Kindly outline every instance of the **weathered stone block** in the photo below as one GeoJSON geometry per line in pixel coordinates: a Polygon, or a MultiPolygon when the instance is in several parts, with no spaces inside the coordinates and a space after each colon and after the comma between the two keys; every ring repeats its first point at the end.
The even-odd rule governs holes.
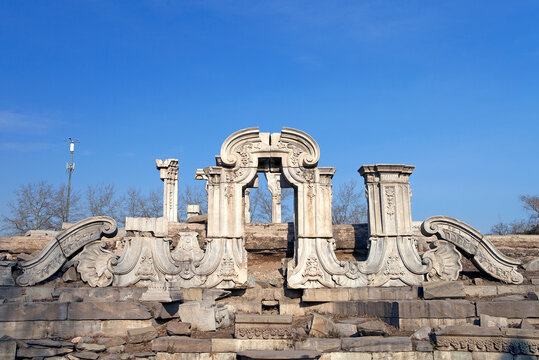
{"type": "Polygon", "coordinates": [[[371,353],[365,352],[332,352],[328,353],[323,353],[319,359],[320,360],[372,360],[372,356],[371,353]]]}
{"type": "Polygon", "coordinates": [[[430,341],[417,341],[413,344],[414,346],[415,351],[424,352],[432,352],[433,350],[433,346],[430,341]]]}
{"type": "Polygon", "coordinates": [[[68,308],[66,303],[5,303],[0,305],[0,322],[15,321],[36,321],[45,320],[49,321],[56,320],[63,320],[67,319],[68,308]]]}
{"type": "Polygon", "coordinates": [[[497,287],[495,286],[481,286],[475,285],[473,286],[465,286],[464,288],[466,296],[475,297],[489,297],[496,296],[497,294],[497,287]]]}
{"type": "Polygon", "coordinates": [[[355,324],[341,323],[336,323],[335,326],[337,327],[338,331],[340,337],[349,337],[353,336],[357,334],[357,328],[355,324]]]}
{"type": "Polygon", "coordinates": [[[15,359],[17,348],[17,344],[15,341],[11,340],[8,340],[4,341],[0,341],[0,359],[4,359],[8,360],[15,359]]]}
{"type": "Polygon", "coordinates": [[[104,345],[88,343],[80,342],[76,344],[76,349],[79,351],[101,352],[106,350],[106,346],[104,345]]]}
{"type": "Polygon", "coordinates": [[[472,360],[472,354],[471,352],[455,351],[435,351],[434,350],[433,355],[434,360],[472,360]]]}
{"type": "Polygon", "coordinates": [[[179,305],[178,313],[182,322],[187,322],[191,324],[193,330],[208,331],[216,331],[215,311],[213,307],[206,308],[203,303],[196,301],[192,302],[187,302],[183,304],[179,305]]]}
{"type": "Polygon", "coordinates": [[[422,326],[422,327],[418,329],[412,334],[411,338],[417,340],[425,340],[429,339],[429,335],[432,329],[430,326],[422,326]]]}
{"type": "Polygon", "coordinates": [[[185,337],[173,336],[168,337],[164,337],[158,338],[152,341],[152,351],[161,352],[179,353],[206,352],[211,352],[211,339],[193,339],[185,337]]]}
{"type": "Polygon", "coordinates": [[[71,266],[62,276],[62,280],[65,282],[73,282],[78,280],[77,274],[76,270],[74,266],[71,266]]]}
{"type": "Polygon", "coordinates": [[[468,337],[472,336],[491,337],[498,337],[502,336],[502,332],[499,328],[489,327],[483,327],[472,325],[464,325],[460,326],[449,326],[436,332],[436,337],[445,336],[461,336],[468,337]]]}
{"type": "Polygon", "coordinates": [[[432,354],[423,352],[380,352],[376,353],[372,353],[372,360],[432,360],[432,354]]]}
{"type": "Polygon", "coordinates": [[[394,351],[412,351],[412,343],[410,338],[406,337],[361,337],[357,338],[348,338],[342,339],[342,349],[345,350],[355,352],[380,352],[387,351],[385,352],[394,351]]]}
{"type": "Polygon", "coordinates": [[[314,314],[313,317],[309,334],[310,336],[319,337],[340,337],[339,329],[333,321],[327,317],[318,314],[314,314]]]}
{"type": "Polygon", "coordinates": [[[319,352],[312,350],[286,350],[282,351],[268,350],[250,350],[246,351],[238,352],[238,359],[251,359],[272,360],[277,359],[284,360],[307,359],[316,359],[320,356],[319,352]]]}
{"type": "Polygon", "coordinates": [[[50,347],[54,347],[58,348],[63,347],[70,347],[70,348],[74,347],[74,344],[68,341],[57,341],[49,339],[41,339],[37,340],[32,340],[26,341],[27,345],[33,346],[50,347]]]}
{"type": "Polygon", "coordinates": [[[539,317],[539,301],[517,301],[510,304],[503,302],[497,302],[493,301],[491,302],[477,302],[476,306],[478,315],[484,314],[509,318],[535,318],[539,317]]]}
{"type": "Polygon", "coordinates": [[[128,342],[131,343],[138,343],[150,341],[156,338],[157,338],[158,335],[156,329],[152,326],[148,326],[150,327],[146,327],[140,328],[127,330],[127,334],[128,342]]]}
{"type": "Polygon", "coordinates": [[[63,355],[70,353],[73,351],[71,348],[39,348],[30,347],[26,348],[17,348],[17,358],[39,358],[56,356],[63,355]]]}
{"type": "Polygon", "coordinates": [[[303,302],[317,302],[340,301],[349,301],[349,288],[311,288],[309,289],[305,289],[302,298],[303,302]]]}
{"type": "Polygon", "coordinates": [[[411,300],[418,299],[418,288],[414,286],[408,287],[371,287],[363,288],[368,290],[368,300],[411,300]]]}
{"type": "Polygon", "coordinates": [[[423,283],[423,295],[424,299],[432,299],[455,298],[465,298],[466,294],[463,282],[457,281],[438,281],[436,282],[427,282],[423,283]]]}
{"type": "Polygon", "coordinates": [[[288,350],[293,349],[293,344],[292,340],[278,339],[267,339],[263,340],[257,339],[212,339],[211,346],[213,352],[231,352],[235,353],[240,351],[251,350],[288,350]]]}
{"type": "Polygon", "coordinates": [[[481,314],[480,317],[480,326],[485,327],[507,327],[508,325],[508,319],[504,317],[500,317],[492,316],[485,314],[481,314]]]}
{"type": "Polygon", "coordinates": [[[78,303],[70,303],[68,310],[68,318],[74,320],[142,320],[151,318],[151,314],[145,306],[137,303],[127,302],[80,302],[78,303]]]}
{"type": "Polygon", "coordinates": [[[469,301],[455,300],[452,301],[440,300],[418,301],[408,300],[403,300],[398,302],[398,312],[396,315],[401,318],[460,318],[475,317],[475,304],[469,301]]]}
{"type": "Polygon", "coordinates": [[[512,354],[505,353],[501,353],[485,352],[474,351],[473,353],[472,351],[472,360],[512,360],[514,359],[512,354]]]}
{"type": "Polygon", "coordinates": [[[263,338],[266,339],[280,339],[292,337],[292,316],[288,315],[265,315],[243,314],[237,314],[235,320],[235,327],[234,336],[239,339],[263,338]]]}
{"type": "Polygon", "coordinates": [[[0,334],[5,334],[17,339],[39,339],[50,338],[71,339],[80,335],[96,337],[97,336],[126,336],[126,330],[133,328],[137,328],[151,325],[151,320],[112,320],[108,321],[92,320],[67,320],[63,321],[30,321],[8,322],[0,322],[0,334]]]}
{"type": "Polygon", "coordinates": [[[81,351],[83,352],[78,352],[74,354],[74,357],[78,359],[91,360],[95,360],[99,358],[99,354],[89,351],[81,351]]]}
{"type": "Polygon", "coordinates": [[[171,336],[178,335],[187,335],[187,336],[191,334],[191,324],[186,322],[182,322],[174,321],[175,320],[168,322],[166,326],[167,334],[171,336]]]}
{"type": "Polygon", "coordinates": [[[384,336],[389,334],[389,329],[388,325],[384,322],[380,320],[371,320],[367,321],[357,324],[357,331],[360,336],[384,336]]]}
{"type": "Polygon", "coordinates": [[[177,353],[173,354],[161,352],[158,352],[155,356],[155,360],[236,360],[236,353],[177,353]]]}
{"type": "Polygon", "coordinates": [[[316,350],[322,352],[332,352],[341,350],[341,339],[331,339],[313,338],[309,338],[301,342],[296,342],[295,347],[296,350],[316,350]]]}

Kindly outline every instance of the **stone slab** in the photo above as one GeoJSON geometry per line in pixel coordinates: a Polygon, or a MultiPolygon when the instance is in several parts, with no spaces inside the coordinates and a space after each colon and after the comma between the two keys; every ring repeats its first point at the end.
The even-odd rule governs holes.
{"type": "Polygon", "coordinates": [[[265,314],[261,315],[255,314],[236,314],[235,319],[236,324],[240,323],[261,324],[292,324],[292,315],[279,315],[265,314]]]}
{"type": "Polygon", "coordinates": [[[267,360],[272,360],[277,359],[284,360],[307,359],[316,359],[320,357],[321,353],[313,350],[286,350],[282,351],[274,350],[250,350],[246,351],[238,352],[238,359],[267,360]]]}
{"type": "Polygon", "coordinates": [[[155,356],[155,360],[236,360],[236,353],[177,353],[173,354],[161,352],[158,352],[155,356]]]}
{"type": "Polygon", "coordinates": [[[331,339],[313,338],[309,338],[303,341],[295,343],[295,350],[314,350],[322,352],[332,352],[341,350],[341,339],[331,339]]]}
{"type": "Polygon", "coordinates": [[[428,352],[377,352],[372,354],[372,360],[433,360],[432,353],[428,352]]]}
{"type": "Polygon", "coordinates": [[[127,337],[129,343],[140,343],[150,341],[157,338],[158,334],[156,329],[152,326],[147,326],[149,327],[138,328],[127,330],[127,337]]]}
{"type": "Polygon", "coordinates": [[[197,352],[211,352],[211,339],[192,339],[187,337],[171,336],[169,337],[161,337],[156,339],[152,341],[152,351],[159,352],[166,352],[175,353],[190,352],[188,353],[197,352]]]}
{"type": "Polygon", "coordinates": [[[186,322],[182,322],[176,321],[172,320],[174,321],[169,321],[166,326],[166,330],[168,335],[172,336],[176,335],[181,336],[187,336],[191,334],[191,324],[186,322]]]}
{"type": "Polygon", "coordinates": [[[483,327],[472,325],[464,325],[460,326],[449,326],[436,332],[435,333],[436,337],[443,336],[452,336],[475,337],[501,337],[502,333],[499,328],[491,327],[483,327]]]}
{"type": "Polygon", "coordinates": [[[474,303],[470,301],[456,300],[435,300],[423,301],[403,300],[398,302],[398,312],[397,316],[400,318],[464,318],[476,316],[474,303]]]}
{"type": "Polygon", "coordinates": [[[514,301],[509,304],[506,302],[500,302],[492,301],[490,302],[477,302],[476,306],[478,315],[482,314],[510,318],[539,318],[539,301],[514,301]]]}
{"type": "Polygon", "coordinates": [[[465,288],[463,283],[459,281],[440,281],[436,282],[427,282],[423,284],[423,298],[427,300],[433,299],[454,298],[465,298],[466,296],[465,288]]]}
{"type": "Polygon", "coordinates": [[[349,301],[350,299],[349,288],[310,288],[304,290],[302,298],[303,302],[317,302],[340,301],[349,301]]]}
{"type": "Polygon", "coordinates": [[[17,349],[17,358],[36,358],[51,357],[55,356],[64,355],[72,352],[74,350],[70,348],[39,348],[30,347],[26,348],[21,348],[17,349]]]}
{"type": "Polygon", "coordinates": [[[112,320],[108,321],[90,320],[81,320],[79,321],[68,320],[64,321],[31,321],[9,322],[0,322],[0,336],[7,335],[16,339],[44,339],[48,338],[69,339],[79,336],[102,337],[126,336],[128,329],[148,326],[152,325],[152,320],[112,320]]]}
{"type": "Polygon", "coordinates": [[[141,320],[150,319],[151,315],[148,309],[143,305],[131,302],[79,302],[77,303],[69,303],[68,312],[68,318],[71,320],[141,320]]]}
{"type": "Polygon", "coordinates": [[[253,350],[290,350],[294,348],[292,340],[276,339],[267,339],[263,340],[255,339],[218,339],[216,338],[211,340],[212,352],[232,352],[236,353],[240,351],[253,350]]]}
{"type": "Polygon", "coordinates": [[[348,338],[342,339],[342,349],[347,351],[356,352],[369,352],[412,351],[412,343],[410,338],[406,337],[361,337],[359,338],[348,338]]]}
{"type": "Polygon", "coordinates": [[[49,321],[60,320],[67,320],[68,308],[67,303],[5,303],[0,305],[0,322],[19,321],[38,321],[45,320],[49,321]]]}

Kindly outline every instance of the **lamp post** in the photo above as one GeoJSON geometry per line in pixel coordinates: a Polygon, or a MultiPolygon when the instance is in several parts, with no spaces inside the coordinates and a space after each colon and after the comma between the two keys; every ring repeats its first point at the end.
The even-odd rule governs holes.
{"type": "Polygon", "coordinates": [[[65,141],[69,141],[70,143],[69,150],[70,148],[70,161],[66,166],[67,170],[69,174],[68,176],[68,180],[67,197],[66,204],[65,223],[69,222],[69,209],[70,197],[71,179],[72,173],[74,169],[75,165],[73,162],[73,156],[75,147],[75,143],[80,143],[79,140],[74,140],[71,138],[67,138],[69,139],[65,141]]]}

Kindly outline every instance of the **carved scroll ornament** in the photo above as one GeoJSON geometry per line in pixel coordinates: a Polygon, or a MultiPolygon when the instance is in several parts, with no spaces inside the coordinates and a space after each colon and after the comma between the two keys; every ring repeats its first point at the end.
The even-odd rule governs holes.
{"type": "Polygon", "coordinates": [[[23,273],[16,280],[17,284],[21,286],[30,286],[45,280],[58,271],[65,262],[76,254],[85,246],[101,239],[102,236],[111,237],[115,235],[117,231],[117,225],[114,219],[104,216],[98,216],[85,219],[73,225],[60,233],[43,249],[32,259],[20,263],[23,273]]]}
{"type": "Polygon", "coordinates": [[[507,283],[514,284],[520,284],[523,280],[523,276],[517,272],[517,267],[521,264],[520,260],[508,257],[503,254],[477,230],[469,225],[454,218],[443,216],[435,216],[425,220],[422,224],[421,229],[422,233],[426,236],[436,235],[438,238],[454,244],[458,249],[471,258],[472,262],[481,270],[495,278],[507,283]]]}

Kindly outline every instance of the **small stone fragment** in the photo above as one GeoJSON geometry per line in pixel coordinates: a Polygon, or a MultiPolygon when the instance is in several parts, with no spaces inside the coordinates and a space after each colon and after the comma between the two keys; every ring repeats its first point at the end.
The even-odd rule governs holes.
{"type": "Polygon", "coordinates": [[[507,327],[508,325],[508,319],[504,317],[500,317],[492,316],[484,314],[480,314],[480,326],[483,327],[496,327],[498,328],[503,327],[507,327]]]}
{"type": "Polygon", "coordinates": [[[77,342],[76,348],[79,352],[80,351],[101,352],[105,350],[107,346],[103,345],[97,344],[92,344],[80,342],[78,344],[77,342]]]}
{"type": "Polygon", "coordinates": [[[338,329],[340,338],[341,337],[351,337],[357,334],[357,329],[356,325],[352,324],[342,323],[339,323],[335,324],[338,329]]]}
{"type": "Polygon", "coordinates": [[[423,326],[414,332],[411,337],[416,340],[428,340],[429,338],[429,334],[430,334],[432,329],[431,328],[430,326],[423,326]]]}
{"type": "Polygon", "coordinates": [[[189,336],[191,333],[191,325],[190,323],[174,321],[175,320],[168,322],[166,326],[166,330],[168,335],[185,335],[189,336]]]}
{"type": "Polygon", "coordinates": [[[95,360],[99,358],[99,354],[95,353],[96,352],[85,351],[83,352],[79,352],[72,354],[75,357],[79,359],[91,360],[95,360]]]}
{"type": "Polygon", "coordinates": [[[65,282],[73,282],[78,280],[76,270],[74,266],[72,266],[63,274],[62,279],[65,282]]]}
{"type": "Polygon", "coordinates": [[[527,271],[539,271],[539,257],[538,257],[536,258],[535,258],[523,265],[524,269],[527,271]]]}
{"type": "Polygon", "coordinates": [[[315,337],[339,337],[340,332],[338,328],[334,322],[328,318],[322,315],[314,314],[312,321],[310,330],[309,335],[315,337]]]}
{"type": "Polygon", "coordinates": [[[129,343],[139,343],[154,340],[158,335],[156,330],[152,325],[147,327],[132,329],[127,330],[127,337],[129,343]]]}
{"type": "Polygon", "coordinates": [[[372,320],[361,323],[357,325],[357,331],[360,336],[385,336],[389,335],[390,331],[389,326],[384,322],[380,320],[372,320]]]}

